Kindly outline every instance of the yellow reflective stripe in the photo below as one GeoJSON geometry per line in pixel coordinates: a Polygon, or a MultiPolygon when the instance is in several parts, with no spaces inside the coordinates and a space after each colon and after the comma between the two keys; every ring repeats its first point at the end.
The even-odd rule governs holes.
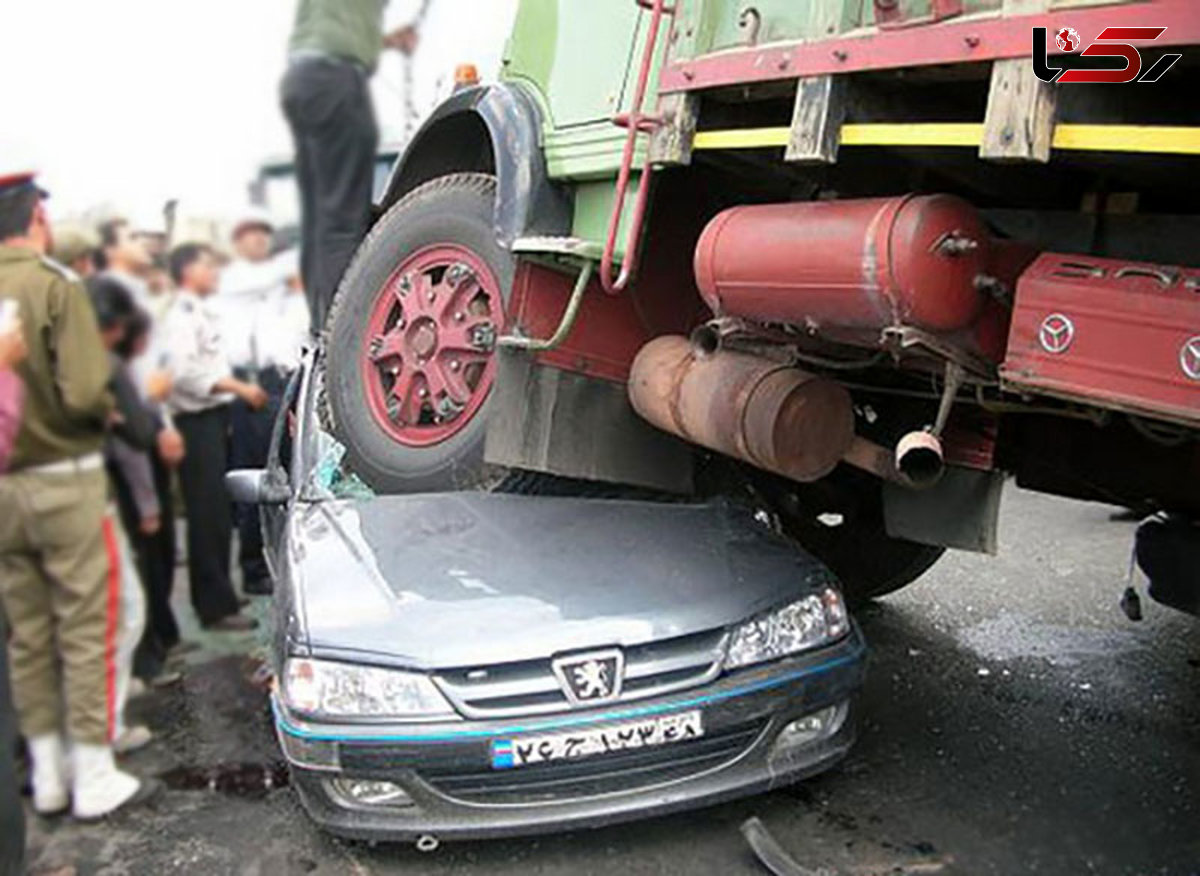
{"type": "Polygon", "coordinates": [[[1160,126],[1074,125],[1058,125],[1052,142],[1053,148],[1068,150],[1108,151],[1186,154],[1200,154],[1200,128],[1160,126]]]}
{"type": "Polygon", "coordinates": [[[841,144],[859,146],[979,146],[983,136],[983,124],[889,124],[844,124],[841,130],[841,144]]]}
{"type": "Polygon", "coordinates": [[[695,134],[692,148],[702,150],[760,148],[769,147],[786,146],[790,132],[788,128],[761,128],[759,129],[744,129],[701,131],[695,134]]]}
{"type": "MultiPolygon", "coordinates": [[[[1053,143],[1055,149],[1077,151],[1104,151],[1171,154],[1200,154],[1200,128],[1190,127],[1061,124],[1056,127],[1053,143]]],[[[982,141],[983,125],[970,123],[895,124],[891,123],[856,123],[843,125],[841,131],[841,146],[913,146],[978,147],[982,141]]],[[[700,150],[786,147],[790,134],[788,127],[702,131],[695,135],[694,148],[700,150]]]]}

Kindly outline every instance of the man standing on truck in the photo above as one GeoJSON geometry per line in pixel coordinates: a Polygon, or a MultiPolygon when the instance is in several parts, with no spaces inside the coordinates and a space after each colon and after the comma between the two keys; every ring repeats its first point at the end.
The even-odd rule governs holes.
{"type": "Polygon", "coordinates": [[[299,0],[289,47],[289,65],[281,87],[283,109],[293,133],[302,212],[301,275],[308,296],[314,335],[321,331],[338,284],[368,226],[372,199],[375,158],[379,135],[368,84],[384,47],[410,54],[417,44],[416,28],[410,24],[384,35],[384,11],[389,0],[299,0]]]}

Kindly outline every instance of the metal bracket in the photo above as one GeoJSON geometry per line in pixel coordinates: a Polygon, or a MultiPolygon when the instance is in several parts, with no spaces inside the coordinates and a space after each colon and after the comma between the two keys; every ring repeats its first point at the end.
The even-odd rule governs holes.
{"type": "Polygon", "coordinates": [[[953,362],[947,362],[945,368],[945,383],[936,419],[931,431],[934,436],[940,437],[946,425],[954,403],[965,376],[965,370],[960,364],[953,362]]]}
{"type": "Polygon", "coordinates": [[[931,333],[913,327],[900,325],[887,327],[883,331],[880,345],[898,357],[915,348],[926,350],[942,360],[956,363],[972,376],[990,382],[997,381],[996,366],[983,358],[960,348],[931,333]]]}
{"type": "Polygon", "coordinates": [[[554,349],[563,343],[573,327],[587,287],[591,279],[595,267],[593,261],[587,260],[583,264],[557,329],[549,338],[543,339],[526,338],[518,335],[509,335],[501,337],[497,343],[501,348],[518,349],[535,352],[543,352],[554,349]]]}

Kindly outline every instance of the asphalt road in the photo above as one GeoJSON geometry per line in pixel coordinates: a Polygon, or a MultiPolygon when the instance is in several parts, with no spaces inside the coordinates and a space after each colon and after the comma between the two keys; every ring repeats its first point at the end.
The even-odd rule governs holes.
{"type": "Polygon", "coordinates": [[[172,788],[151,807],[95,827],[35,820],[30,829],[35,874],[73,866],[77,873],[359,874],[764,874],[737,832],[742,820],[757,814],[802,865],[823,874],[1200,874],[1200,622],[1144,601],[1146,620],[1132,624],[1117,609],[1129,560],[1133,525],[1108,522],[1109,508],[1055,500],[1011,490],[1004,499],[1001,556],[950,555],[920,582],[858,614],[873,651],[860,742],[839,769],[791,789],[702,811],[611,828],[537,839],[445,846],[435,853],[336,842],[311,829],[288,788],[263,789],[264,775],[281,782],[263,694],[249,682],[254,663],[236,652],[248,643],[226,640],[222,657],[209,648],[193,657],[182,686],[146,697],[138,706],[161,739],[129,760],[131,769],[164,775],[172,788]]]}

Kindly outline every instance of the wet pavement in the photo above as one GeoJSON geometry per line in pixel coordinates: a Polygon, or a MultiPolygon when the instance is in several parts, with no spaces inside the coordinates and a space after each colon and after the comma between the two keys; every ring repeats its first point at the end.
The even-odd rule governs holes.
{"type": "Polygon", "coordinates": [[[149,807],[86,828],[65,819],[30,823],[33,872],[74,868],[78,874],[555,874],[764,874],[737,831],[744,819],[756,814],[804,867],[825,874],[1200,874],[1200,623],[1144,600],[1145,621],[1132,624],[1118,610],[1134,526],[1107,520],[1110,510],[1011,491],[1005,496],[1000,558],[950,555],[917,584],[860,612],[858,618],[873,648],[861,737],[848,759],[833,772],[783,791],[701,811],[610,828],[537,839],[443,846],[437,853],[335,841],[316,832],[304,819],[279,762],[263,691],[254,684],[253,639],[223,637],[190,656],[183,683],[138,700],[135,711],[158,733],[156,743],[128,759],[129,769],[163,777],[170,789],[149,807]]]}

